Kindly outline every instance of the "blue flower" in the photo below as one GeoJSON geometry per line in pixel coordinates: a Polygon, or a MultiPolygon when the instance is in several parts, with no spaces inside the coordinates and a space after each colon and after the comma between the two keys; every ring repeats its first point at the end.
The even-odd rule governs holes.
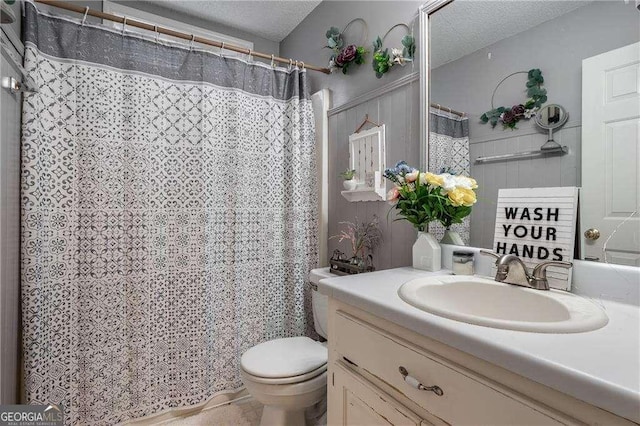
{"type": "Polygon", "coordinates": [[[411,173],[418,170],[410,166],[404,160],[399,162],[398,162],[395,167],[396,173],[399,174],[404,175],[408,173],[411,173]]]}

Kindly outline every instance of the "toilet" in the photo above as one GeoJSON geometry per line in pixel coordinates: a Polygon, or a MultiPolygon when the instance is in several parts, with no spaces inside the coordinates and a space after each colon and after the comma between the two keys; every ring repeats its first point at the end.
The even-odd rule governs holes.
{"type": "MultiPolygon", "coordinates": [[[[247,350],[241,357],[241,374],[243,382],[249,393],[264,406],[260,426],[299,426],[305,424],[304,410],[319,402],[327,395],[327,350],[326,343],[321,343],[307,337],[295,337],[276,339],[261,343],[247,350]]],[[[317,291],[316,286],[321,279],[332,277],[328,267],[311,270],[309,277],[312,287],[312,306],[315,331],[326,340],[327,316],[327,297],[317,291]]]]}

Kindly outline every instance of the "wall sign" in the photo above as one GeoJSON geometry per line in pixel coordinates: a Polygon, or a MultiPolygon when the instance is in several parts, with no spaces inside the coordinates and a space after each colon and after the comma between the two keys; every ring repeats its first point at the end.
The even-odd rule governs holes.
{"type": "MultiPolygon", "coordinates": [[[[534,188],[500,189],[498,196],[495,233],[493,250],[499,254],[512,254],[519,257],[530,269],[539,263],[551,260],[572,261],[574,255],[578,200],[578,187],[556,187],[554,188],[534,188]]],[[[549,267],[547,273],[549,284],[552,288],[570,290],[572,269],[549,267]]]]}

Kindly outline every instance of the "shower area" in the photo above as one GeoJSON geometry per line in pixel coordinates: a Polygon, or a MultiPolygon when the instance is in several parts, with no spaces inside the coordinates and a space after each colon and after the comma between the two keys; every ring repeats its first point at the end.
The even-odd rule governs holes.
{"type": "Polygon", "coordinates": [[[68,424],[114,424],[172,409],[203,403],[218,394],[240,390],[239,355],[255,344],[272,338],[312,334],[307,274],[318,262],[316,151],[313,109],[304,66],[279,66],[202,50],[194,42],[176,43],[122,31],[47,12],[34,3],[25,2],[23,19],[25,84],[33,90],[23,97],[21,165],[21,254],[24,393],[29,404],[62,403],[68,424]]]}

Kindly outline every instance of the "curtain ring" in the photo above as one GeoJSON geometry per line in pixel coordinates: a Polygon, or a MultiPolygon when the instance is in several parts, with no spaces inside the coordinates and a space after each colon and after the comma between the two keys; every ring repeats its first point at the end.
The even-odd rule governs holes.
{"type": "Polygon", "coordinates": [[[190,50],[193,50],[195,39],[195,34],[192,34],[192,37],[190,43],[190,50]]]}
{"type": "Polygon", "coordinates": [[[82,21],[81,26],[84,26],[85,24],[86,19],[89,11],[89,9],[88,5],[85,9],[85,10],[82,21]]]}
{"type": "Polygon", "coordinates": [[[248,49],[248,62],[251,62],[252,58],[252,51],[253,53],[252,49],[248,49]]]}
{"type": "Polygon", "coordinates": [[[122,36],[126,35],[125,34],[126,28],[127,17],[125,16],[123,21],[122,36]]]}
{"type": "Polygon", "coordinates": [[[301,63],[301,69],[304,70],[305,70],[305,65],[303,61],[299,62],[301,63]]]}
{"type": "Polygon", "coordinates": [[[289,65],[288,70],[291,71],[293,63],[293,61],[290,57],[289,61],[289,65]]]}
{"type": "Polygon", "coordinates": [[[272,68],[275,67],[274,58],[274,54],[271,54],[271,66],[272,68]]]}
{"type": "Polygon", "coordinates": [[[156,25],[154,25],[155,38],[155,42],[158,43],[159,43],[159,37],[158,26],[156,25]]]}
{"type": "Polygon", "coordinates": [[[224,56],[224,54],[225,42],[223,42],[225,41],[221,42],[220,53],[219,51],[220,56],[224,56]]]}

